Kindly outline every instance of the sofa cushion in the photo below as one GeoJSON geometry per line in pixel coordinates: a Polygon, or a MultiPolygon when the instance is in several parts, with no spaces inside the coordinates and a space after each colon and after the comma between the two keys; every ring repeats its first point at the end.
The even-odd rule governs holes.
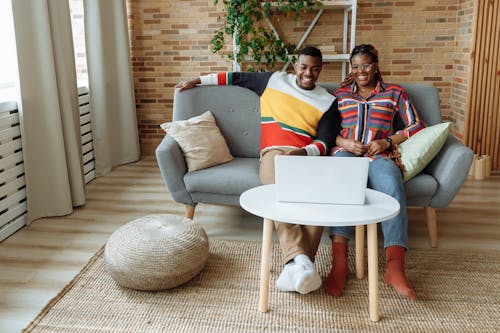
{"type": "Polygon", "coordinates": [[[398,149],[401,156],[401,160],[404,166],[404,180],[407,181],[414,177],[418,174],[428,165],[441,149],[446,140],[450,123],[448,122],[424,128],[420,131],[399,145],[398,149]]]}
{"type": "Polygon", "coordinates": [[[190,192],[200,192],[239,196],[241,193],[251,188],[261,185],[259,174],[259,158],[235,158],[227,163],[205,169],[187,173],[184,177],[184,181],[186,185],[186,189],[190,192]]]}
{"type": "Polygon", "coordinates": [[[195,171],[230,161],[233,159],[225,140],[216,124],[214,116],[209,110],[200,115],[186,120],[164,123],[160,125],[179,145],[185,156],[186,163],[189,171],[195,171]]]}
{"type": "Polygon", "coordinates": [[[201,86],[195,88],[182,91],[176,90],[174,97],[173,116],[174,121],[187,119],[201,114],[207,110],[211,111],[217,121],[217,124],[228,145],[231,154],[235,157],[254,157],[258,158],[260,155],[260,136],[261,132],[260,121],[260,103],[259,96],[249,89],[237,86],[201,86]]]}

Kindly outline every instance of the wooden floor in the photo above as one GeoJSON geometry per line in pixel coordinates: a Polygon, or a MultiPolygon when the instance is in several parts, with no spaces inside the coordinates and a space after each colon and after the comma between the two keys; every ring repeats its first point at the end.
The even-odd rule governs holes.
{"type": "MultiPolygon", "coordinates": [[[[111,233],[120,226],[143,215],[159,213],[183,214],[183,206],[173,202],[164,185],[154,159],[150,157],[136,163],[118,167],[108,175],[92,181],[87,187],[87,203],[85,207],[76,209],[73,214],[64,217],[40,219],[28,227],[22,229],[0,244],[0,333],[19,333],[39,312],[79,271],[87,261],[105,242],[111,233]]],[[[447,209],[438,210],[437,215],[440,240],[440,247],[466,250],[475,249],[500,250],[500,176],[481,181],[468,179],[459,194],[447,209]]],[[[198,205],[194,219],[202,223],[210,238],[261,240],[261,220],[246,213],[237,207],[230,207],[210,205],[198,205]]],[[[428,242],[423,209],[409,208],[410,247],[431,249],[428,242]]],[[[325,234],[324,241],[329,242],[325,234]]]]}

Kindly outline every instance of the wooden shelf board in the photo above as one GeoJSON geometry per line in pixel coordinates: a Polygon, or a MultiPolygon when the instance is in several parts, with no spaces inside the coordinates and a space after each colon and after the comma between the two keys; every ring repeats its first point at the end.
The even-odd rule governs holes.
{"type": "Polygon", "coordinates": [[[349,54],[323,54],[323,62],[327,62],[342,61],[349,61],[349,54]]]}
{"type": "MultiPolygon", "coordinates": [[[[323,53],[322,55],[323,59],[323,62],[336,62],[349,61],[349,54],[327,54],[323,53]]],[[[245,57],[244,62],[255,62],[255,60],[253,58],[249,57],[245,57]]],[[[290,56],[289,56],[290,58],[292,57],[290,56]]]]}

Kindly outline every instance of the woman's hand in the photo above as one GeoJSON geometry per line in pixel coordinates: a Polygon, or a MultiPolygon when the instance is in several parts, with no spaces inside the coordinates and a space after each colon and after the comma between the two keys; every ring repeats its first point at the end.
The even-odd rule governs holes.
{"type": "Polygon", "coordinates": [[[365,156],[371,156],[379,154],[385,152],[390,146],[389,142],[384,139],[380,140],[374,140],[370,142],[366,145],[367,150],[366,151],[365,156]]]}
{"type": "Polygon", "coordinates": [[[357,156],[361,156],[365,153],[367,149],[365,145],[359,141],[352,139],[345,139],[338,136],[336,142],[337,145],[352,153],[357,156]]]}

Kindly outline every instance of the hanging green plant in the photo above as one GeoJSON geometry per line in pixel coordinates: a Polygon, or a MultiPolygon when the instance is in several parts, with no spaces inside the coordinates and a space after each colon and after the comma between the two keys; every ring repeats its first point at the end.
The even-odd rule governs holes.
{"type": "MultiPolygon", "coordinates": [[[[273,68],[277,62],[287,62],[289,54],[294,54],[296,50],[296,45],[284,43],[281,39],[277,38],[265,20],[270,18],[273,15],[282,15],[286,17],[293,15],[296,20],[301,13],[319,9],[323,6],[322,1],[318,0],[292,1],[294,0],[285,1],[279,0],[275,1],[245,0],[222,0],[225,9],[224,24],[221,28],[215,31],[214,36],[211,41],[212,49],[212,53],[222,53],[222,55],[241,63],[249,58],[256,62],[256,66],[249,67],[249,70],[273,68]],[[229,36],[233,39],[236,47],[233,53],[226,54],[222,51],[226,45],[225,36],[229,36]]],[[[216,6],[220,0],[214,0],[216,6]]]]}

